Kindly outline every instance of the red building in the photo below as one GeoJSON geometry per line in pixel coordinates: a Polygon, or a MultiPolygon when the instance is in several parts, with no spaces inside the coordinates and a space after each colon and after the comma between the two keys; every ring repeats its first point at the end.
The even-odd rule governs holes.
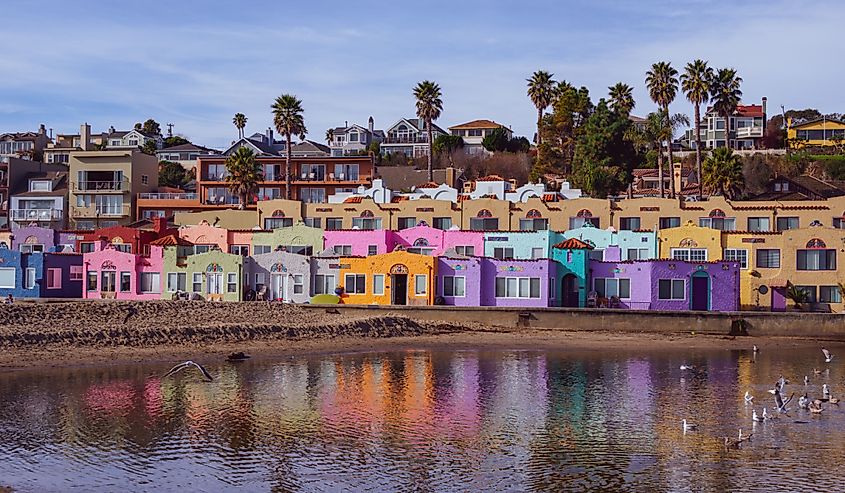
{"type": "Polygon", "coordinates": [[[163,217],[158,217],[150,220],[148,224],[120,225],[97,229],[93,231],[81,231],[76,234],[76,252],[87,253],[94,251],[94,244],[99,241],[104,241],[112,245],[118,250],[128,253],[139,254],[148,254],[150,243],[160,238],[177,233],[177,228],[168,228],[167,219],[163,217]]]}

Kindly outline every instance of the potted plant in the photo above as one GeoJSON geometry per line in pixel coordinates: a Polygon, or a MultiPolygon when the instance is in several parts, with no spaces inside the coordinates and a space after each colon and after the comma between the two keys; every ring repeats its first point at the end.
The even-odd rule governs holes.
{"type": "Polygon", "coordinates": [[[805,291],[797,287],[791,283],[788,283],[786,292],[785,296],[794,303],[796,310],[803,310],[804,306],[809,300],[809,294],[805,291]]]}

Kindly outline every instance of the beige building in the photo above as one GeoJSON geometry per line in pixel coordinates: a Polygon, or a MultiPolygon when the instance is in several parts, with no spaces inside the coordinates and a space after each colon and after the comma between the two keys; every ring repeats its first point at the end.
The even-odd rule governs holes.
{"type": "Polygon", "coordinates": [[[83,150],[70,152],[68,161],[71,185],[69,189],[69,224],[72,229],[84,230],[119,225],[125,225],[134,221],[134,202],[139,193],[146,193],[155,190],[158,185],[158,163],[156,157],[132,149],[95,151],[90,149],[90,141],[85,133],[87,126],[83,126],[83,135],[81,141],[83,150]]]}

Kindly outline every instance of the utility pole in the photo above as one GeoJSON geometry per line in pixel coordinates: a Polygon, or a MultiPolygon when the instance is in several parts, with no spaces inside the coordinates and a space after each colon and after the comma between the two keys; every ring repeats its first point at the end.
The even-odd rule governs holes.
{"type": "Polygon", "coordinates": [[[167,123],[166,125],[168,128],[168,138],[174,137],[173,136],[172,129],[174,125],[173,123],[167,123]]]}
{"type": "Polygon", "coordinates": [[[785,115],[785,106],[781,104],[782,114],[782,128],[786,131],[786,135],[784,139],[787,157],[789,155],[790,149],[788,135],[788,130],[787,121],[785,115]]]}

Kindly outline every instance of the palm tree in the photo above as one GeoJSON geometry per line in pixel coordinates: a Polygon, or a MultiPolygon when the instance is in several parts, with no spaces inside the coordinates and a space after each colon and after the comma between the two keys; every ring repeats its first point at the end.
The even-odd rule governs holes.
{"type": "Polygon", "coordinates": [[[711,81],[714,75],[713,69],[707,65],[706,61],[696,59],[685,66],[684,73],[680,76],[681,88],[684,92],[688,101],[694,105],[695,140],[696,144],[696,169],[699,185],[699,196],[703,195],[702,172],[702,164],[700,130],[700,106],[706,103],[709,99],[711,81]]]}
{"type": "Polygon", "coordinates": [[[541,70],[533,73],[531,78],[527,79],[528,85],[527,94],[538,111],[537,132],[537,137],[536,142],[538,146],[542,143],[541,130],[543,114],[545,109],[553,102],[558,89],[551,73],[541,70]]]}
{"type": "Polygon", "coordinates": [[[227,171],[226,180],[229,186],[229,191],[240,198],[240,207],[243,208],[249,204],[250,197],[254,195],[257,189],[259,182],[263,180],[263,173],[261,165],[258,162],[254,153],[251,149],[241,146],[226,159],[226,167],[227,171]]]}
{"type": "Polygon", "coordinates": [[[328,145],[331,145],[332,142],[334,137],[334,129],[329,129],[326,131],[325,138],[328,145]]]}
{"type": "Polygon", "coordinates": [[[247,122],[247,118],[244,114],[240,113],[236,113],[233,118],[233,123],[238,130],[239,134],[239,139],[242,139],[244,136],[244,129],[247,122]]]}
{"type": "Polygon", "coordinates": [[[633,88],[626,84],[621,82],[609,87],[609,104],[613,110],[618,113],[628,115],[632,111],[635,106],[635,101],[632,94],[633,88]]]}
{"type": "Polygon", "coordinates": [[[703,175],[701,180],[706,188],[712,193],[718,193],[724,196],[728,199],[732,199],[740,194],[744,187],[744,179],[742,161],[739,156],[734,154],[730,148],[715,148],[705,160],[703,164],[703,175]]]}
{"type": "Polygon", "coordinates": [[[689,121],[685,114],[668,115],[661,110],[648,114],[643,125],[633,125],[626,134],[626,138],[639,148],[646,151],[653,150],[657,150],[657,160],[660,196],[664,197],[665,187],[663,177],[663,155],[661,151],[662,143],[673,134],[674,130],[684,125],[688,125],[689,121]]]}
{"type": "Polygon", "coordinates": [[[741,100],[742,94],[740,87],[743,80],[737,74],[736,70],[731,68],[719,69],[711,81],[710,98],[713,104],[713,109],[724,118],[725,124],[725,143],[726,147],[730,147],[730,118],[734,113],[741,100]]]}
{"type": "Polygon", "coordinates": [[[416,100],[416,113],[419,118],[424,121],[428,139],[428,161],[427,165],[429,182],[433,181],[433,167],[432,163],[433,157],[433,152],[432,147],[433,141],[432,122],[439,118],[443,109],[442,94],[441,90],[438,84],[428,80],[425,80],[417,84],[413,91],[413,94],[416,100]]]}
{"type": "Polygon", "coordinates": [[[797,287],[790,282],[788,282],[785,297],[789,299],[794,303],[797,310],[803,310],[803,305],[809,301],[809,296],[808,292],[803,289],[797,287]]]}
{"type": "Polygon", "coordinates": [[[285,193],[286,199],[291,200],[291,161],[292,135],[298,135],[302,140],[307,132],[304,122],[302,103],[295,95],[287,94],[283,94],[277,98],[271,107],[274,118],[274,126],[279,133],[285,135],[286,141],[286,153],[285,166],[286,184],[285,193]]]}
{"type": "MultiPolygon", "coordinates": [[[[645,82],[649,91],[650,97],[666,115],[669,115],[669,104],[675,99],[678,87],[677,70],[674,69],[669,62],[658,62],[653,64],[651,68],[646,74],[645,82]]],[[[670,135],[667,142],[668,146],[668,155],[670,175],[671,196],[674,197],[676,192],[675,187],[675,181],[672,175],[673,161],[672,146],[672,135],[670,135]]],[[[659,175],[662,184],[662,167],[659,175]]],[[[662,148],[657,151],[662,154],[662,148]]]]}

